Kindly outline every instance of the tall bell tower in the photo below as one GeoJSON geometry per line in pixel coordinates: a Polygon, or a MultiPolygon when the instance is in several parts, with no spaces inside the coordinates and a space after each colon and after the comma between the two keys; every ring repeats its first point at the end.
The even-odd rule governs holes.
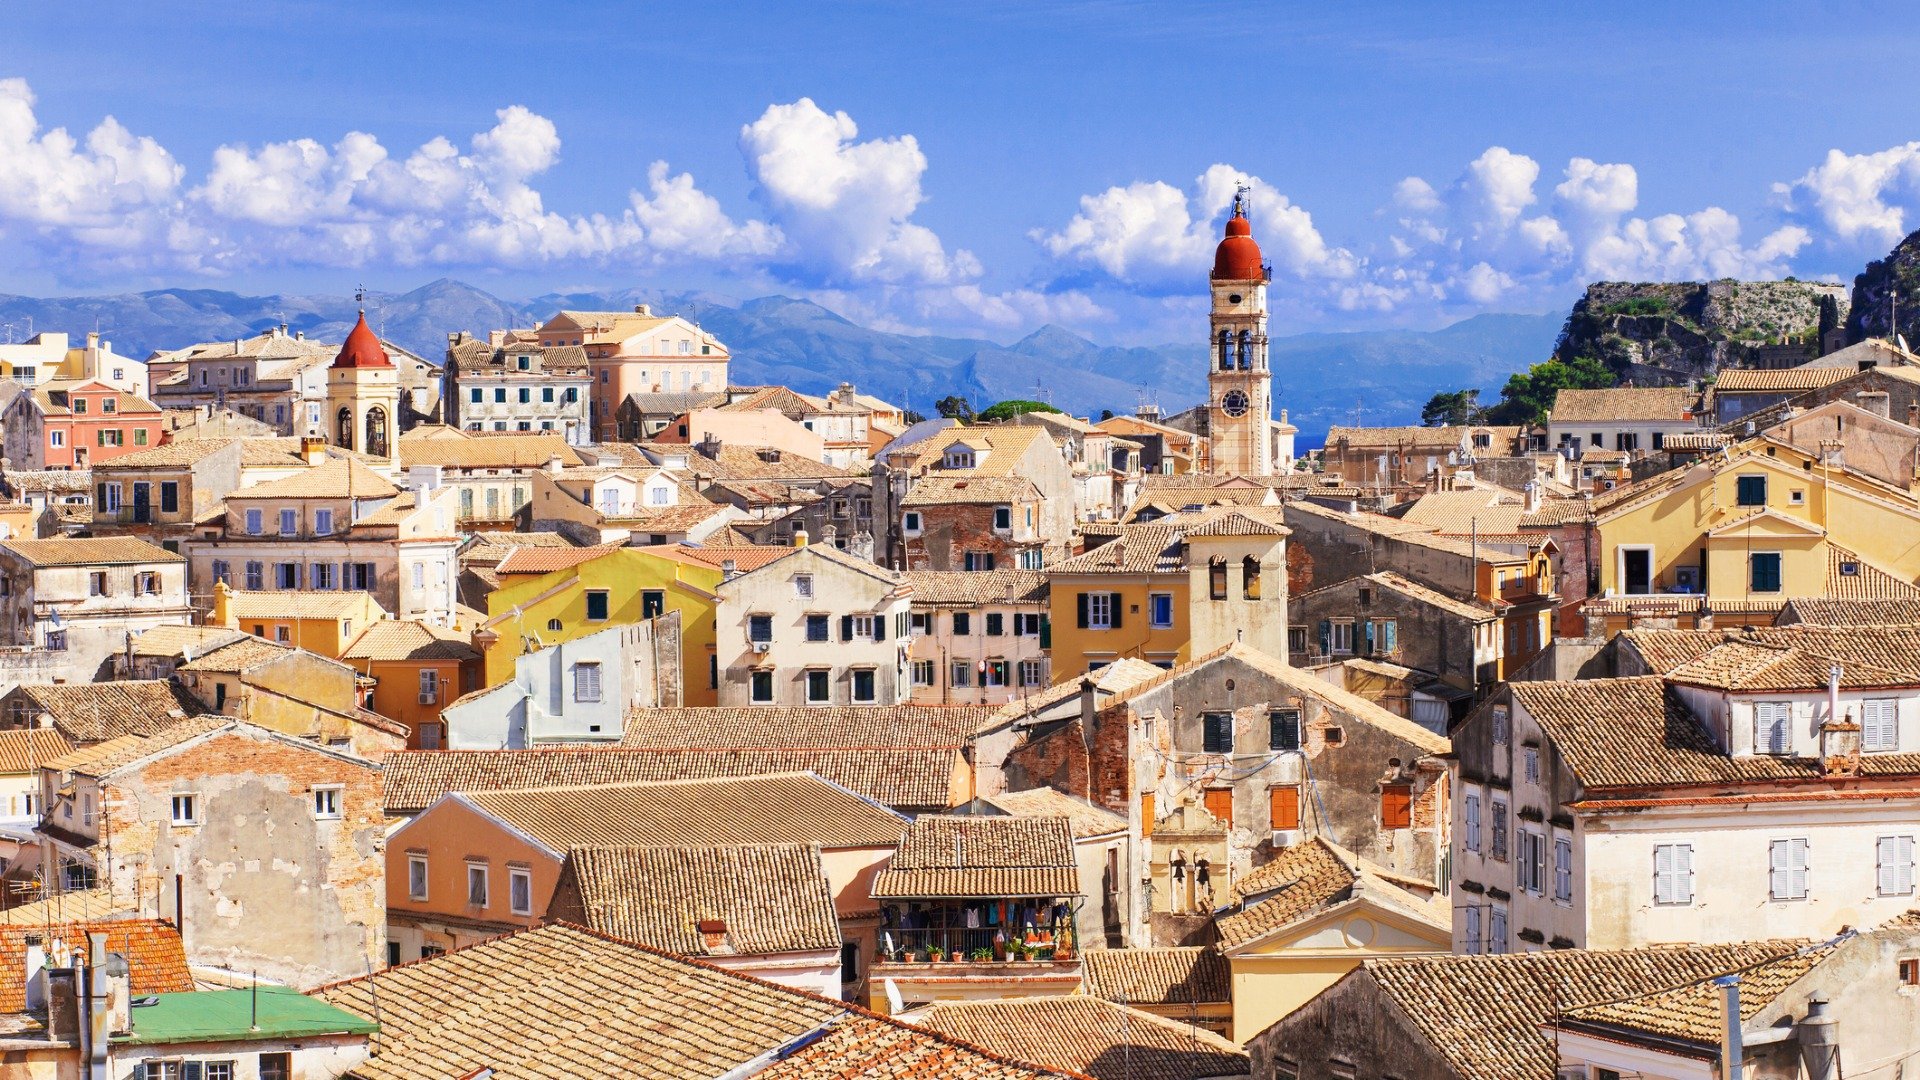
{"type": "Polygon", "coordinates": [[[1246,218],[1246,191],[1244,186],[1237,192],[1211,275],[1209,414],[1212,472],[1264,477],[1273,473],[1271,373],[1268,362],[1268,326],[1267,287],[1270,275],[1246,218]]]}
{"type": "Polygon", "coordinates": [[[392,462],[394,455],[399,402],[398,372],[365,319],[362,308],[356,325],[349,333],[338,355],[328,369],[326,438],[331,444],[392,462]]]}

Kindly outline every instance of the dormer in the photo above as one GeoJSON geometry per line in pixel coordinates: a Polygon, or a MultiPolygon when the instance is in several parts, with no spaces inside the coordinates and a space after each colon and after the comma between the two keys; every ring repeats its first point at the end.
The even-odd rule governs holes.
{"type": "Polygon", "coordinates": [[[986,449],[978,449],[964,442],[956,442],[949,445],[944,452],[942,460],[942,469],[972,469],[977,467],[978,463],[986,457],[987,453],[986,449]]]}

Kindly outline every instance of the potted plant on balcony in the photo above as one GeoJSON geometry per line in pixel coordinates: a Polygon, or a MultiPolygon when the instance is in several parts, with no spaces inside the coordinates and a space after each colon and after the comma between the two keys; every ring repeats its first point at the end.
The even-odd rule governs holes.
{"type": "Polygon", "coordinates": [[[950,959],[954,964],[962,963],[965,958],[965,954],[962,949],[955,948],[951,950],[950,959]]]}
{"type": "Polygon", "coordinates": [[[1008,953],[1011,962],[1022,963],[1027,962],[1031,956],[1030,948],[1023,941],[1015,940],[1009,944],[1008,953]]]}
{"type": "Polygon", "coordinates": [[[989,947],[977,947],[970,951],[968,957],[971,962],[978,963],[984,963],[993,960],[993,950],[989,947]]]}

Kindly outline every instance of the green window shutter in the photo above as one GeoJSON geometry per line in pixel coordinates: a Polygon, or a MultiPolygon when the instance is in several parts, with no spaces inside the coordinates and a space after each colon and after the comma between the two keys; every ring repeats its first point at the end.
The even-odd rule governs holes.
{"type": "Polygon", "coordinates": [[[1089,594],[1082,592],[1077,595],[1077,628],[1085,629],[1089,627],[1089,594]]]}
{"type": "Polygon", "coordinates": [[[1051,632],[1050,617],[1041,615],[1039,632],[1040,640],[1040,646],[1043,650],[1051,648],[1051,632]]]}
{"type": "Polygon", "coordinates": [[[853,638],[853,619],[851,615],[842,616],[840,631],[840,637],[843,642],[850,642],[853,638]]]}
{"type": "Polygon", "coordinates": [[[1318,629],[1321,655],[1331,655],[1331,621],[1324,619],[1319,622],[1318,629]]]}
{"type": "Polygon", "coordinates": [[[1112,629],[1120,629],[1122,625],[1122,614],[1123,610],[1122,595],[1118,593],[1111,593],[1110,598],[1110,625],[1112,629]]]}

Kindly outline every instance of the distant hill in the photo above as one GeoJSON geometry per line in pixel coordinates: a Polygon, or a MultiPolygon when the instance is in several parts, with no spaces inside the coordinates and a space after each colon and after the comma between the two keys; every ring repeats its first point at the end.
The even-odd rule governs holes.
{"type": "MultiPolygon", "coordinates": [[[[405,293],[369,296],[368,316],[382,336],[433,360],[443,356],[448,331],[531,325],[559,308],[622,310],[643,303],[692,318],[732,349],[736,383],[782,383],[815,394],[844,382],[927,413],[938,398],[958,393],[981,407],[998,400],[1042,396],[1075,413],[1131,412],[1143,397],[1154,400],[1169,414],[1199,402],[1205,395],[1206,345],[1199,331],[1191,343],[1144,347],[1103,346],[1057,326],[1044,327],[1009,345],[980,339],[901,334],[864,327],[808,300],[772,296],[742,301],[716,293],[639,290],[544,295],[523,301],[505,300],[462,282],[443,278],[405,293]]],[[[1509,374],[1549,355],[1562,321],[1558,315],[1480,315],[1437,331],[1380,331],[1279,337],[1270,344],[1277,402],[1302,429],[1303,445],[1316,445],[1329,422],[1383,423],[1417,422],[1419,408],[1434,392],[1474,386],[1496,389],[1509,374]]],[[[341,340],[353,322],[352,298],[329,296],[250,296],[215,290],[163,289],[144,293],[43,299],[0,295],[0,324],[14,324],[19,339],[30,316],[35,329],[83,334],[97,326],[122,354],[138,356],[195,342],[247,336],[282,322],[319,340],[341,340]]]]}

